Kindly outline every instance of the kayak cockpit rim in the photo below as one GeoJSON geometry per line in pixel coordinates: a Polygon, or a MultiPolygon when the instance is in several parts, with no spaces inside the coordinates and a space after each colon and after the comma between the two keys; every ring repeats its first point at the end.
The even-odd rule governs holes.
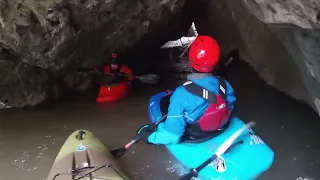
{"type": "Polygon", "coordinates": [[[77,176],[81,176],[77,178],[74,180],[79,180],[83,178],[88,177],[88,176],[92,178],[104,180],[110,180],[112,179],[108,179],[99,177],[95,177],[91,176],[92,173],[97,171],[103,168],[110,168],[116,172],[123,180],[126,180],[124,176],[123,178],[123,175],[114,168],[113,168],[112,164],[108,164],[110,165],[104,165],[99,167],[93,166],[89,166],[81,168],[73,169],[68,171],[64,173],[58,173],[54,176],[53,180],[57,180],[56,178],[61,175],[77,176]],[[81,174],[81,171],[86,170],[88,169],[92,169],[92,170],[84,174],[81,174]]]}

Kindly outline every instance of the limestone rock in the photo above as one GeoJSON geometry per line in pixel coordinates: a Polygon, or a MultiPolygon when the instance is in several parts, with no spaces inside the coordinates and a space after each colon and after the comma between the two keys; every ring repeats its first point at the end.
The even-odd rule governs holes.
{"type": "Polygon", "coordinates": [[[186,0],[157,1],[139,0],[126,0],[122,1],[114,0],[43,0],[39,1],[33,0],[0,0],[0,45],[1,49],[0,56],[0,102],[8,106],[17,107],[23,107],[27,105],[35,105],[49,98],[57,98],[63,90],[65,85],[85,89],[78,84],[79,76],[71,73],[80,68],[90,68],[105,64],[109,59],[111,52],[123,52],[139,41],[149,33],[158,29],[170,27],[169,20],[180,11],[186,0]],[[70,82],[70,79],[77,79],[77,82],[70,82]]]}
{"type": "MultiPolygon", "coordinates": [[[[306,90],[306,96],[305,97],[298,94],[294,94],[294,89],[288,89],[285,91],[292,95],[296,98],[306,100],[320,114],[320,0],[307,0],[287,1],[275,0],[277,1],[257,0],[248,0],[244,2],[247,7],[255,16],[268,25],[268,28],[277,35],[290,54],[295,64],[298,68],[297,72],[293,72],[291,73],[299,74],[306,90]]],[[[293,74],[288,74],[286,81],[295,81],[293,74]]],[[[283,89],[280,85],[280,89],[283,89]]]]}
{"type": "Polygon", "coordinates": [[[212,25],[206,28],[203,22],[202,29],[200,28],[202,19],[196,22],[199,32],[211,34],[217,38],[222,47],[222,50],[226,53],[232,49],[239,48],[242,56],[246,61],[250,63],[260,76],[269,84],[297,99],[308,102],[314,109],[320,113],[320,33],[319,29],[320,25],[319,19],[320,5],[320,0],[297,0],[293,1],[277,0],[243,0],[239,1],[229,0],[216,0],[206,6],[204,16],[208,18],[205,25],[208,26],[208,20],[212,25]]]}

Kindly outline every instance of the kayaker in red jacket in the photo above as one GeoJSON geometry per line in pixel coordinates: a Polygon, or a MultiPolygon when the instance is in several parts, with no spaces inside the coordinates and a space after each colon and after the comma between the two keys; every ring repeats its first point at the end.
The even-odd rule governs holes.
{"type": "Polygon", "coordinates": [[[198,36],[191,45],[189,53],[189,59],[190,63],[193,68],[194,73],[188,76],[188,81],[176,89],[170,99],[170,104],[168,110],[168,114],[165,122],[159,124],[157,131],[154,132],[146,126],[140,132],[143,140],[150,143],[157,144],[164,144],[179,143],[185,134],[194,139],[198,138],[209,137],[212,133],[222,129],[226,126],[229,121],[232,112],[234,108],[234,104],[236,100],[232,86],[225,80],[219,77],[213,76],[212,73],[220,58],[220,48],[217,42],[211,36],[198,36]]]}
{"type": "Polygon", "coordinates": [[[125,81],[126,77],[125,78],[124,73],[121,72],[121,67],[117,61],[117,54],[113,53],[112,56],[112,58],[109,65],[102,67],[104,68],[99,68],[98,71],[100,71],[102,75],[101,77],[100,75],[100,82],[106,86],[110,87],[113,85],[118,84],[124,81],[125,81]]]}

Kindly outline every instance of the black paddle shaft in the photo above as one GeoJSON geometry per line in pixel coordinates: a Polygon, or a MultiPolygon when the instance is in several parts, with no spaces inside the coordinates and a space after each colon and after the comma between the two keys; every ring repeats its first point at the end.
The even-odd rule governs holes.
{"type": "Polygon", "coordinates": [[[190,171],[190,172],[193,176],[194,177],[198,177],[198,172],[202,170],[203,169],[212,162],[216,160],[218,158],[215,154],[212,156],[196,168],[192,168],[190,171]]]}
{"type": "Polygon", "coordinates": [[[231,65],[234,61],[239,59],[239,51],[240,50],[236,49],[232,51],[227,55],[228,56],[222,58],[219,62],[215,69],[214,68],[213,74],[217,76],[222,76],[227,72],[231,65]]]}
{"type": "MultiPolygon", "coordinates": [[[[129,147],[131,147],[132,144],[135,144],[141,140],[141,136],[139,136],[139,133],[133,140],[123,147],[116,149],[110,151],[111,154],[116,158],[122,157],[126,152],[129,147]]],[[[153,130],[162,122],[166,119],[167,115],[167,114],[162,117],[155,123],[149,125],[149,128],[153,130]]]]}
{"type": "MultiPolygon", "coordinates": [[[[212,156],[204,162],[201,164],[196,168],[192,168],[189,173],[179,178],[179,180],[189,180],[193,177],[198,177],[198,173],[208,165],[212,162],[213,162],[218,158],[217,155],[213,154],[215,155],[212,156]]],[[[233,144],[228,148],[224,154],[226,154],[227,153],[237,145],[241,144],[245,141],[242,140],[238,141],[239,142],[233,144]]]]}
{"type": "MultiPolygon", "coordinates": [[[[152,131],[156,130],[154,129],[157,128],[158,125],[166,119],[167,115],[166,113],[165,115],[160,118],[157,122],[150,124],[149,124],[147,128],[151,129],[152,131]]],[[[141,140],[142,137],[138,134],[135,138],[134,140],[137,141],[135,143],[141,140]]],[[[141,129],[140,127],[139,131],[141,129]]]]}
{"type": "Polygon", "coordinates": [[[166,119],[168,114],[166,114],[163,116],[155,123],[150,124],[150,126],[149,127],[154,130],[158,125],[166,119]]]}

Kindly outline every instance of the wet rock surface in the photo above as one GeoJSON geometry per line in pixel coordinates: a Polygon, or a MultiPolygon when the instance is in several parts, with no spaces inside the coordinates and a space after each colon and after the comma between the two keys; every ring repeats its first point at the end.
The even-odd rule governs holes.
{"type": "Polygon", "coordinates": [[[297,99],[307,101],[316,111],[320,112],[319,97],[320,99],[320,71],[319,67],[320,51],[320,31],[319,12],[320,2],[316,0],[299,1],[282,1],[250,0],[236,1],[228,0],[224,1],[218,0],[216,1],[209,1],[202,6],[203,14],[196,22],[199,32],[210,34],[216,37],[222,46],[222,50],[226,53],[234,48],[239,48],[242,56],[257,72],[267,83],[297,99]]]}
{"type": "MultiPolygon", "coordinates": [[[[320,55],[319,8],[319,2],[314,0],[302,1],[284,1],[244,0],[240,1],[222,0],[189,1],[185,0],[163,1],[156,3],[144,0],[136,1],[95,0],[73,1],[56,0],[36,1],[27,0],[15,1],[3,0],[0,5],[0,47],[0,108],[11,107],[23,107],[27,105],[36,105],[46,100],[58,98],[64,91],[86,90],[93,84],[92,76],[84,73],[74,73],[78,69],[91,69],[95,67],[104,65],[109,59],[112,52],[131,52],[126,58],[126,63],[131,67],[138,67],[139,71],[148,66],[154,66],[163,75],[167,75],[169,79],[173,77],[185,79],[186,75],[191,69],[186,58],[177,58],[183,50],[163,50],[163,56],[157,57],[160,53],[149,52],[145,47],[160,47],[161,43],[154,43],[159,41],[166,42],[168,35],[176,29],[183,29],[184,21],[189,21],[188,27],[194,19],[199,33],[213,35],[218,41],[222,48],[222,55],[227,55],[232,49],[239,49],[241,57],[247,61],[267,83],[297,99],[306,101],[318,112],[320,108],[320,73],[319,64],[320,55]],[[186,4],[189,9],[187,18],[182,12],[186,4]],[[140,59],[151,59],[146,61],[140,59]]],[[[184,31],[169,40],[177,39],[187,34],[187,25],[184,31]]]]}
{"type": "Polygon", "coordinates": [[[66,89],[87,89],[78,84],[88,77],[85,75],[80,75],[72,73],[79,68],[92,68],[107,63],[112,52],[123,52],[147,36],[164,28],[168,32],[175,27],[170,20],[180,11],[184,4],[185,0],[162,1],[158,3],[142,0],[137,1],[95,0],[72,1],[56,0],[43,0],[39,1],[27,0],[2,0],[0,6],[0,96],[1,107],[23,107],[27,105],[35,105],[44,101],[49,98],[56,98],[66,89]]]}
{"type": "MultiPolygon", "coordinates": [[[[290,54],[297,68],[297,72],[293,72],[289,73],[294,77],[294,74],[298,74],[302,77],[299,78],[303,83],[307,92],[308,96],[304,97],[297,93],[296,90],[291,90],[280,85],[276,85],[279,89],[283,89],[288,93],[298,99],[304,99],[320,113],[320,61],[320,8],[320,1],[315,0],[283,1],[271,1],[273,2],[252,0],[250,1],[245,1],[245,4],[252,13],[263,22],[266,23],[271,32],[275,33],[284,46],[290,54]]],[[[284,81],[290,81],[288,74],[287,77],[284,81]]],[[[272,82],[269,84],[276,84],[272,82]]]]}

